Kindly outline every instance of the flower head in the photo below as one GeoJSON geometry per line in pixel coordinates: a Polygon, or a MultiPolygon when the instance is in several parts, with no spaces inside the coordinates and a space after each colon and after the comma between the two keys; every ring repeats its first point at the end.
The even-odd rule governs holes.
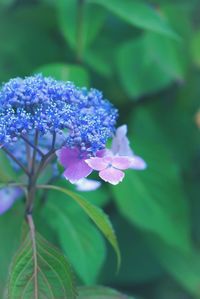
{"type": "Polygon", "coordinates": [[[40,75],[36,75],[23,79],[19,78],[11,79],[8,83],[4,84],[0,92],[0,144],[6,145],[9,143],[15,142],[23,135],[32,135],[36,129],[42,137],[47,134],[57,133],[63,135],[65,132],[65,144],[70,148],[75,147],[90,154],[94,154],[99,150],[104,148],[107,140],[113,133],[117,115],[117,111],[108,101],[103,98],[102,93],[94,89],[78,88],[71,82],[58,81],[51,78],[40,75]]]}

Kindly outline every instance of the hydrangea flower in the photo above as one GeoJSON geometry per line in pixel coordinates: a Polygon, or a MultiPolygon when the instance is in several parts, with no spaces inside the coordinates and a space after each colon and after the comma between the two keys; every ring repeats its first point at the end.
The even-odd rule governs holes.
{"type": "MultiPolygon", "coordinates": [[[[15,170],[23,169],[28,178],[27,183],[32,180],[35,185],[39,176],[46,166],[54,161],[56,157],[55,152],[57,151],[60,162],[66,167],[65,176],[72,182],[76,182],[80,179],[90,174],[93,170],[86,164],[85,160],[91,157],[95,157],[99,155],[105,147],[107,140],[112,137],[115,131],[115,126],[118,113],[111,103],[104,98],[101,92],[95,89],[78,88],[73,83],[55,80],[50,77],[44,77],[41,75],[36,75],[24,78],[16,78],[12,79],[3,85],[0,91],[0,147],[9,157],[15,170]],[[65,151],[66,157],[58,151],[63,147],[68,149],[65,151]]],[[[99,183],[92,186],[92,181],[80,181],[76,187],[80,189],[87,189],[86,184],[92,188],[96,188],[99,183]]],[[[29,213],[32,209],[32,205],[29,205],[29,213]]]]}
{"type": "Polygon", "coordinates": [[[95,89],[77,88],[73,83],[69,82],[58,81],[51,78],[40,75],[36,75],[23,79],[19,78],[11,79],[8,83],[4,84],[0,92],[0,144],[6,145],[17,141],[20,137],[29,136],[38,131],[40,136],[54,133],[63,135],[67,129],[67,134],[65,140],[65,144],[70,148],[75,147],[90,154],[94,154],[99,150],[105,147],[106,140],[114,134],[117,115],[117,111],[108,101],[103,98],[102,93],[95,89]]]}
{"type": "Polygon", "coordinates": [[[60,149],[57,153],[60,162],[65,168],[64,175],[66,179],[73,183],[78,183],[82,179],[86,177],[94,170],[99,171],[99,175],[101,179],[114,185],[115,185],[122,181],[124,177],[124,173],[123,170],[129,169],[142,170],[146,168],[146,164],[144,160],[140,157],[135,155],[131,148],[130,149],[129,141],[126,135],[127,133],[127,126],[123,125],[116,130],[116,134],[113,139],[111,149],[108,149],[97,152],[96,157],[86,158],[86,156],[82,155],[75,149],[70,149],[66,147],[60,149]]]}
{"type": "MultiPolygon", "coordinates": [[[[39,176],[48,164],[52,165],[52,177],[55,170],[55,159],[57,154],[58,162],[63,165],[65,169],[64,174],[65,178],[75,185],[78,190],[86,191],[97,189],[101,183],[97,181],[86,179],[94,170],[99,171],[99,176],[105,181],[115,185],[122,181],[124,177],[124,170],[129,168],[141,170],[146,168],[146,164],[142,158],[135,155],[130,146],[127,136],[127,129],[126,125],[121,126],[116,131],[115,127],[118,113],[111,103],[104,98],[101,92],[95,89],[78,88],[73,83],[54,80],[53,78],[36,75],[28,77],[12,79],[3,85],[0,91],[0,147],[9,157],[15,170],[22,169],[27,176],[27,184],[36,184],[39,176]],[[109,138],[113,138],[111,148],[107,150],[106,145],[109,138]]],[[[16,199],[17,193],[10,193],[6,191],[8,195],[0,203],[0,213],[7,210],[13,203],[16,199]]],[[[28,198],[27,213],[32,213],[32,199],[28,198]]]]}

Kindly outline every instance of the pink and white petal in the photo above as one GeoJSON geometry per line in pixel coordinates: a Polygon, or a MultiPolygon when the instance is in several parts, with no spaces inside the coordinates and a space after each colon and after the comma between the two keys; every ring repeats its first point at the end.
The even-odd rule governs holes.
{"type": "Polygon", "coordinates": [[[74,183],[81,179],[86,177],[93,171],[87,164],[84,160],[79,160],[78,162],[71,165],[64,171],[64,175],[66,179],[70,181],[72,183],[74,183]]]}
{"type": "Polygon", "coordinates": [[[129,156],[133,156],[133,152],[131,148],[130,149],[130,144],[128,139],[126,135],[127,133],[127,126],[125,125],[121,125],[116,131],[116,133],[113,139],[112,144],[111,151],[112,151],[114,155],[129,156]]]}
{"type": "Polygon", "coordinates": [[[80,160],[80,152],[78,148],[73,148],[73,149],[65,147],[64,147],[59,150],[56,151],[56,154],[61,165],[66,168],[76,163],[80,160]]]}
{"type": "Polygon", "coordinates": [[[80,191],[92,191],[96,190],[101,186],[101,182],[100,182],[96,180],[93,180],[84,178],[82,179],[81,179],[75,183],[76,187],[77,190],[80,191]]]}
{"type": "Polygon", "coordinates": [[[112,161],[112,166],[118,169],[124,170],[130,168],[130,167],[132,163],[132,158],[131,158],[127,156],[115,156],[112,161]]]}
{"type": "Polygon", "coordinates": [[[103,170],[99,172],[99,177],[100,175],[101,179],[114,185],[116,185],[123,180],[124,176],[124,173],[120,170],[110,167],[108,168],[103,170]]]}
{"type": "Polygon", "coordinates": [[[147,165],[145,161],[140,157],[135,155],[136,156],[131,157],[131,164],[130,168],[133,169],[139,170],[143,170],[147,168],[147,165]]]}
{"type": "Polygon", "coordinates": [[[105,161],[104,157],[100,158],[101,157],[93,157],[89,159],[86,159],[85,161],[89,167],[90,167],[94,170],[95,170],[99,171],[104,169],[110,164],[106,161],[105,161]]]}

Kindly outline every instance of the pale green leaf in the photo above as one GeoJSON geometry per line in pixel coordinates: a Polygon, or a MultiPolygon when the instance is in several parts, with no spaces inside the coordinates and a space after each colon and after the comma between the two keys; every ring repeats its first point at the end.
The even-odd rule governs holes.
{"type": "Polygon", "coordinates": [[[117,55],[117,59],[118,73],[122,84],[125,90],[130,97],[138,99],[138,98],[150,93],[157,92],[166,87],[174,81],[179,82],[183,81],[184,77],[184,69],[181,51],[180,50],[180,46],[175,41],[171,40],[167,37],[154,33],[147,33],[141,37],[128,41],[119,48],[117,55]]]}
{"type": "Polygon", "coordinates": [[[103,210],[98,207],[95,206],[85,199],[77,194],[71,191],[57,186],[51,185],[39,185],[38,188],[49,189],[56,190],[66,194],[66,195],[70,197],[76,202],[80,205],[80,206],[85,212],[93,221],[97,226],[112,246],[116,253],[117,257],[118,265],[118,269],[120,265],[121,256],[120,258],[120,252],[116,236],[111,223],[108,217],[103,211],[103,210]]]}
{"type": "Polygon", "coordinates": [[[56,197],[55,191],[50,191],[48,196],[48,200],[43,211],[43,217],[48,221],[50,226],[57,232],[61,247],[68,257],[74,268],[81,279],[88,284],[96,283],[97,275],[98,275],[105,258],[105,248],[104,241],[100,233],[88,219],[84,213],[80,208],[75,210],[73,206],[73,202],[67,202],[66,195],[63,193],[59,195],[59,201],[56,197]]]}
{"type": "Polygon", "coordinates": [[[0,216],[0,238],[2,241],[0,247],[0,294],[3,294],[3,290],[5,289],[5,285],[7,278],[9,267],[12,259],[20,243],[20,237],[23,215],[23,210],[21,207],[21,203],[16,203],[13,208],[8,211],[4,214],[0,216]]]}
{"type": "Polygon", "coordinates": [[[157,240],[152,238],[148,238],[153,249],[161,264],[171,276],[181,284],[186,290],[199,299],[200,297],[200,287],[199,289],[200,281],[200,255],[198,251],[194,249],[187,253],[180,252],[180,251],[165,245],[157,240]]]}
{"type": "MultiPolygon", "coordinates": [[[[122,183],[112,189],[119,211],[132,223],[146,231],[155,234],[167,244],[186,252],[191,249],[191,241],[189,220],[188,205],[178,167],[170,154],[170,150],[164,137],[157,124],[154,120],[149,112],[144,108],[137,111],[132,125],[132,129],[134,133],[133,138],[134,142],[133,145],[135,152],[143,157],[147,163],[147,170],[141,171],[131,170],[127,171],[125,179],[122,183]]],[[[128,135],[131,136],[131,131],[128,135]]]]}
{"type": "Polygon", "coordinates": [[[140,1],[136,0],[123,0],[125,1],[117,0],[89,0],[90,2],[98,4],[104,7],[114,14],[121,18],[125,21],[134,26],[144,29],[156,32],[175,38],[177,38],[177,34],[172,30],[165,17],[155,9],[149,4],[141,0],[140,1]]]}
{"type": "Polygon", "coordinates": [[[81,50],[82,51],[93,41],[100,30],[104,23],[105,15],[105,10],[100,7],[93,5],[87,3],[89,2],[83,2],[83,6],[80,6],[81,1],[67,0],[58,0],[54,2],[54,4],[58,13],[60,27],[63,34],[67,41],[71,46],[73,48],[77,49],[77,51],[81,50]]]}
{"type": "Polygon", "coordinates": [[[72,81],[73,82],[77,85],[82,87],[83,86],[88,86],[89,84],[89,76],[86,70],[81,66],[70,64],[66,64],[57,63],[53,64],[50,64],[42,66],[35,71],[35,73],[41,73],[45,76],[50,76],[58,80],[68,81],[72,81]]]}
{"type": "Polygon", "coordinates": [[[28,234],[15,257],[10,270],[10,275],[8,285],[8,292],[7,299],[28,299],[32,298],[39,299],[45,298],[52,299],[56,299],[60,298],[67,299],[75,299],[76,297],[74,281],[74,278],[69,264],[65,257],[55,248],[42,237],[38,234],[36,234],[35,245],[33,244],[32,239],[28,234]]]}

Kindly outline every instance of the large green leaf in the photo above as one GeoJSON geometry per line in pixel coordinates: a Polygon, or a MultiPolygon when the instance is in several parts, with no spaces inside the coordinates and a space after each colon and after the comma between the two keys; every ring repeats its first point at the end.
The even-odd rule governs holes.
{"type": "Polygon", "coordinates": [[[34,299],[49,298],[56,299],[60,298],[71,299],[75,299],[76,295],[73,275],[69,264],[65,257],[55,248],[40,235],[36,234],[34,242],[28,234],[13,261],[10,271],[10,275],[8,285],[8,299],[15,299],[19,298],[24,299],[36,298],[34,299]]]}
{"type": "Polygon", "coordinates": [[[84,51],[85,47],[89,45],[94,39],[104,23],[105,15],[105,10],[101,8],[94,5],[89,4],[85,1],[63,0],[58,0],[53,3],[57,8],[59,19],[60,27],[63,34],[69,44],[78,51],[84,51]]]}
{"type": "Polygon", "coordinates": [[[166,87],[174,81],[182,81],[184,77],[184,69],[182,64],[181,53],[178,48],[177,43],[166,37],[153,33],[148,33],[141,37],[127,42],[119,48],[117,56],[117,63],[119,76],[122,84],[125,90],[129,96],[136,99],[149,93],[157,92],[166,87]]]}
{"type": "Polygon", "coordinates": [[[48,200],[43,210],[44,219],[46,219],[51,227],[54,228],[58,235],[61,246],[68,257],[74,268],[81,279],[88,284],[96,283],[96,279],[105,257],[105,248],[104,241],[100,233],[88,219],[84,213],[80,208],[75,210],[73,206],[73,202],[67,202],[66,194],[61,193],[57,201],[57,195],[55,191],[48,191],[48,200]]]}
{"type": "Polygon", "coordinates": [[[0,12],[0,39],[5,41],[0,46],[0,81],[5,81],[15,76],[23,76],[32,73],[34,69],[38,68],[41,65],[51,63],[55,61],[61,61],[65,59],[65,53],[66,49],[63,49],[57,39],[56,34],[52,34],[56,27],[56,16],[52,9],[45,5],[27,5],[23,6],[17,6],[14,10],[0,12]]]}
{"type": "Polygon", "coordinates": [[[133,297],[127,296],[120,293],[112,289],[104,287],[97,286],[95,287],[80,287],[78,290],[79,296],[78,294],[78,299],[134,299],[133,297]]]}
{"type": "Polygon", "coordinates": [[[71,198],[77,203],[79,204],[86,214],[90,217],[100,230],[112,246],[116,253],[117,257],[118,264],[118,268],[119,268],[121,259],[120,256],[120,251],[118,245],[117,239],[111,223],[108,217],[103,211],[103,210],[98,207],[95,206],[85,199],[77,194],[71,191],[57,186],[51,185],[39,185],[38,188],[46,189],[55,190],[59,191],[65,194],[71,198]]]}
{"type": "Polygon", "coordinates": [[[89,0],[90,2],[98,4],[106,8],[113,13],[124,20],[132,25],[140,28],[149,30],[163,34],[172,37],[177,37],[176,33],[172,30],[165,17],[161,14],[149,4],[142,0],[138,1],[139,0],[123,0],[125,1],[117,0],[89,0]]]}
{"type": "Polygon", "coordinates": [[[77,65],[69,64],[62,64],[56,63],[58,64],[50,64],[42,66],[35,71],[35,73],[41,73],[45,76],[53,76],[51,77],[58,79],[56,80],[71,81],[73,82],[79,86],[88,86],[89,84],[89,77],[87,71],[82,67],[77,65]]]}
{"type": "Polygon", "coordinates": [[[5,286],[7,278],[9,267],[13,256],[19,245],[20,241],[21,228],[23,216],[23,211],[22,211],[20,203],[17,203],[13,208],[0,217],[0,238],[1,242],[0,249],[0,295],[1,299],[5,286]]]}
{"type": "Polygon", "coordinates": [[[200,253],[196,250],[192,250],[188,253],[184,253],[177,250],[168,246],[163,246],[162,243],[155,239],[149,239],[150,243],[156,255],[159,259],[164,268],[168,271],[170,275],[174,277],[182,286],[198,299],[200,298],[200,291],[199,287],[200,283],[200,253]]]}
{"type": "Polygon", "coordinates": [[[183,251],[188,251],[191,247],[190,231],[188,206],[178,168],[170,153],[170,149],[159,128],[147,109],[143,108],[138,110],[132,125],[134,132],[133,137],[136,153],[140,154],[146,161],[148,166],[145,171],[137,171],[131,170],[127,171],[126,177],[123,183],[113,188],[112,189],[119,211],[130,221],[144,230],[152,233],[158,236],[166,243],[183,251]]]}
{"type": "Polygon", "coordinates": [[[128,285],[149,283],[163,276],[164,271],[145,238],[144,232],[135,227],[130,223],[118,214],[116,212],[112,217],[112,222],[117,231],[118,239],[120,245],[121,255],[121,266],[119,272],[117,276],[113,275],[113,271],[115,263],[114,257],[110,248],[107,249],[108,253],[101,275],[99,279],[99,283],[103,285],[122,285],[126,286],[128,285]]]}

